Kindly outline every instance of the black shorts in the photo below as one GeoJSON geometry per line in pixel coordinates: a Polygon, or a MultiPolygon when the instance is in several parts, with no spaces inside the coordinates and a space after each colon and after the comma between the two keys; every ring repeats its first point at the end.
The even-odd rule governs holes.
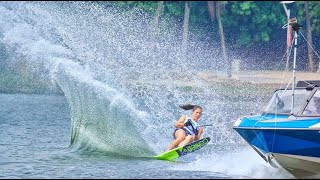
{"type": "Polygon", "coordinates": [[[180,129],[184,130],[186,134],[186,136],[191,135],[193,134],[189,134],[191,133],[187,131],[183,128],[176,128],[173,133],[173,136],[175,140],[175,132],[180,129]]]}

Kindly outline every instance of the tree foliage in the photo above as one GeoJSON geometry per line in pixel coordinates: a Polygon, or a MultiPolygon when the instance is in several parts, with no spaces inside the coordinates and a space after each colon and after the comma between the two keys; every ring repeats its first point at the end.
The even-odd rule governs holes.
{"type": "MultiPolygon", "coordinates": [[[[272,38],[276,38],[279,31],[287,22],[287,17],[282,4],[278,1],[220,1],[223,6],[221,13],[222,22],[225,30],[230,35],[225,37],[227,42],[231,42],[237,46],[235,47],[249,47],[258,44],[271,42],[272,38]]],[[[207,31],[211,30],[209,13],[208,8],[207,1],[190,1],[190,29],[204,24],[208,26],[207,31]]],[[[181,22],[183,21],[184,11],[184,1],[164,1],[164,8],[162,18],[174,18],[181,22]]],[[[313,34],[319,36],[320,34],[320,1],[310,1],[309,10],[311,21],[311,29],[313,34]]],[[[157,6],[157,1],[114,1],[113,3],[119,6],[133,7],[138,8],[150,13],[155,13],[157,6]]],[[[297,18],[303,26],[305,23],[304,1],[298,1],[292,4],[294,4],[292,11],[296,11],[297,18]]]]}

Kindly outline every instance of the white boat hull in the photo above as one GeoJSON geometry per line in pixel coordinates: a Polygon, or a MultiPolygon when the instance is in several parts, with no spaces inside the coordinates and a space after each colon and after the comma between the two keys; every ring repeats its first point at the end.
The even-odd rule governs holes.
{"type": "Polygon", "coordinates": [[[314,157],[300,156],[294,155],[282,154],[272,153],[268,158],[270,162],[269,163],[273,166],[279,166],[284,169],[297,178],[312,178],[312,179],[316,178],[320,178],[320,158],[314,157]]]}

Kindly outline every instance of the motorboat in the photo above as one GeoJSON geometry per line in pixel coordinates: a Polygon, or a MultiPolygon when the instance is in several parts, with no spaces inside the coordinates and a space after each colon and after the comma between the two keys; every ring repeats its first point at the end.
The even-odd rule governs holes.
{"type": "Polygon", "coordinates": [[[294,107],[293,111],[290,109],[292,93],[291,89],[279,89],[275,91],[267,106],[261,114],[242,117],[236,120],[233,127],[260,156],[273,167],[284,168],[297,178],[308,178],[306,177],[316,178],[318,174],[320,178],[320,115],[317,111],[316,104],[320,106],[320,81],[299,81],[295,90],[294,101],[294,107]]]}
{"type": "MultiPolygon", "coordinates": [[[[295,71],[296,49],[295,50],[293,67],[293,77],[286,87],[275,90],[273,95],[264,109],[260,114],[251,114],[237,119],[232,127],[264,160],[272,166],[278,168],[282,168],[288,171],[289,173],[298,178],[320,178],[320,80],[315,80],[309,81],[300,80],[296,83],[295,71]]],[[[296,27],[294,37],[296,46],[298,28],[302,26],[298,24],[292,24],[292,27],[296,27]]]]}

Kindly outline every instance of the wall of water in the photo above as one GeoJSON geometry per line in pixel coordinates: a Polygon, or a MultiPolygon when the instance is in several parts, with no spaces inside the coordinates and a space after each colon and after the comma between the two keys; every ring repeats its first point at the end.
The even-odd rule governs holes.
{"type": "Polygon", "coordinates": [[[209,83],[198,76],[199,72],[212,71],[223,73],[224,64],[219,54],[220,50],[212,48],[212,44],[198,40],[196,35],[191,31],[189,35],[190,43],[186,60],[180,59],[180,45],[182,41],[182,25],[176,21],[162,20],[159,25],[158,36],[152,34],[152,21],[153,17],[138,10],[123,10],[102,3],[88,2],[52,2],[0,2],[0,46],[3,51],[1,56],[4,63],[23,74],[27,74],[45,81],[54,88],[60,87],[69,102],[72,123],[71,147],[78,149],[100,151],[111,154],[117,154],[136,157],[154,155],[163,151],[172,139],[173,123],[184,113],[191,114],[179,108],[178,105],[186,103],[198,104],[204,108],[204,113],[200,123],[206,124],[213,123],[216,127],[206,128],[204,135],[212,138],[211,144],[219,146],[231,147],[243,142],[232,129],[233,120],[243,111],[248,112],[256,108],[255,99],[243,97],[221,83],[209,83]],[[236,101],[240,97],[242,101],[236,101]]]}

